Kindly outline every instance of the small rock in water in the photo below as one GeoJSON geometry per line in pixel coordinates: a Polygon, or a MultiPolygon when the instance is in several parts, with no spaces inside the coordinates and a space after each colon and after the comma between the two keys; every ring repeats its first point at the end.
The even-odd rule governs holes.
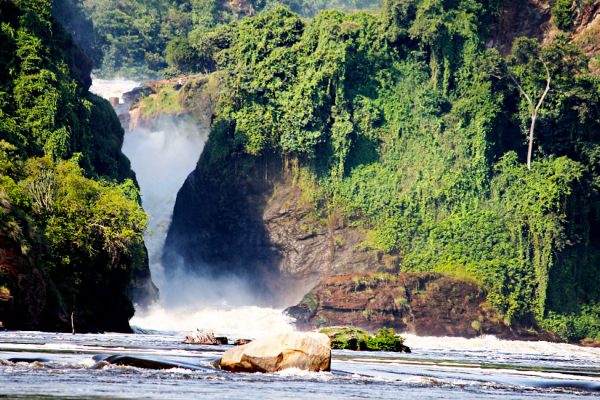
{"type": "Polygon", "coordinates": [[[92,366],[88,369],[102,369],[107,366],[111,364],[110,363],[106,361],[102,360],[97,362],[92,366]]]}
{"type": "Polygon", "coordinates": [[[329,338],[325,334],[315,333],[308,333],[292,332],[254,341],[245,345],[232,348],[224,353],[219,364],[222,369],[234,372],[274,372],[292,368],[317,372],[330,370],[331,358],[331,350],[329,338]]]}
{"type": "Polygon", "coordinates": [[[227,345],[228,343],[228,338],[226,337],[215,337],[217,344],[222,345],[227,345]]]}
{"type": "Polygon", "coordinates": [[[228,344],[228,341],[226,337],[215,337],[213,332],[201,330],[197,329],[197,330],[189,335],[185,337],[184,343],[190,344],[209,345],[213,345],[228,344]]]}
{"type": "Polygon", "coordinates": [[[33,363],[43,363],[52,361],[50,359],[33,357],[32,358],[22,357],[16,357],[14,358],[9,358],[8,361],[15,363],[23,362],[35,364],[33,363]]]}
{"type": "Polygon", "coordinates": [[[410,348],[404,345],[404,339],[395,333],[394,329],[381,328],[376,334],[371,334],[362,329],[351,326],[335,326],[326,328],[320,330],[320,332],[328,336],[331,341],[331,345],[333,349],[344,349],[351,350],[372,351],[411,352],[410,348]]]}
{"type": "Polygon", "coordinates": [[[253,341],[250,339],[238,339],[233,342],[234,346],[240,346],[245,345],[253,341]]]}

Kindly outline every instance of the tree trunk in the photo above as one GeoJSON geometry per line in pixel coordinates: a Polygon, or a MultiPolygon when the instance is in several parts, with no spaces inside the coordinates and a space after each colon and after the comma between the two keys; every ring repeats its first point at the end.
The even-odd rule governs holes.
{"type": "Polygon", "coordinates": [[[529,137],[529,141],[527,159],[527,166],[528,170],[531,170],[532,150],[533,147],[534,131],[537,116],[537,112],[533,112],[531,117],[531,121],[529,137]]]}
{"type": "Polygon", "coordinates": [[[527,159],[527,166],[528,170],[531,170],[532,149],[533,147],[534,130],[538,112],[542,105],[544,100],[550,89],[551,79],[550,72],[548,68],[546,63],[542,60],[544,66],[547,74],[546,86],[536,106],[534,108],[532,99],[525,91],[513,75],[509,73],[508,74],[511,79],[515,84],[520,92],[525,98],[529,106],[529,110],[532,112],[531,119],[530,129],[529,136],[529,141],[527,159]]]}

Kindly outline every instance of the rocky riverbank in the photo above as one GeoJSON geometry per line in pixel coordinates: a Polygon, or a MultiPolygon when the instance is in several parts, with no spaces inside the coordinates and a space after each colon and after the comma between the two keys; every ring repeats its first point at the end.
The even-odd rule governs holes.
{"type": "Polygon", "coordinates": [[[287,313],[296,319],[296,325],[302,329],[311,329],[334,325],[351,325],[373,331],[383,326],[393,328],[401,332],[408,332],[425,336],[454,336],[473,337],[484,334],[490,334],[505,338],[533,338],[554,339],[551,335],[539,330],[525,329],[517,325],[509,325],[502,315],[493,309],[487,301],[485,292],[477,282],[441,274],[429,273],[364,273],[331,276],[327,277],[308,293],[298,305],[288,308],[287,313]]]}

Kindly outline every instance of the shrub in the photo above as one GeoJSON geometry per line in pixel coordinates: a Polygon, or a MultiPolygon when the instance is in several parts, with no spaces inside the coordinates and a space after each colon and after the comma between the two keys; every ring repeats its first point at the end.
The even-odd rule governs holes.
{"type": "Polygon", "coordinates": [[[375,335],[368,336],[366,340],[367,348],[368,351],[378,351],[401,352],[410,352],[409,348],[403,344],[404,340],[400,336],[396,335],[394,329],[382,327],[375,335]]]}
{"type": "Polygon", "coordinates": [[[374,335],[368,333],[362,329],[350,326],[332,327],[323,329],[319,332],[329,335],[331,342],[332,349],[360,350],[363,351],[379,351],[402,352],[410,352],[409,348],[403,344],[403,338],[395,334],[394,330],[390,328],[382,328],[374,335]]]}
{"type": "Polygon", "coordinates": [[[562,30],[567,30],[571,28],[572,22],[573,14],[572,10],[573,2],[572,0],[558,0],[552,10],[552,13],[554,17],[554,21],[558,28],[562,30]]]}

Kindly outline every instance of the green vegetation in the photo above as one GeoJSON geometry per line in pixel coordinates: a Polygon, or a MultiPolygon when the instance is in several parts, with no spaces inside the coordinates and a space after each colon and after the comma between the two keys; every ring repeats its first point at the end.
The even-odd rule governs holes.
{"type": "Polygon", "coordinates": [[[562,30],[567,30],[571,27],[573,16],[573,0],[557,0],[552,10],[553,15],[555,24],[562,30]]]}
{"type": "Polygon", "coordinates": [[[54,14],[85,51],[93,60],[99,74],[105,76],[152,77],[182,73],[211,71],[214,67],[214,61],[209,58],[211,47],[226,39],[214,34],[213,30],[246,16],[254,15],[264,9],[270,9],[280,4],[288,6],[296,12],[306,17],[312,16],[324,9],[354,10],[359,9],[378,9],[379,0],[312,0],[308,1],[288,0],[243,0],[234,2],[227,0],[52,0],[54,14]]]}
{"type": "Polygon", "coordinates": [[[372,351],[404,352],[410,352],[409,348],[403,344],[403,339],[395,334],[395,331],[391,328],[387,328],[383,327],[373,335],[369,335],[366,341],[367,345],[367,350],[372,351]]]}
{"type": "Polygon", "coordinates": [[[343,327],[332,327],[323,329],[319,332],[325,334],[331,339],[331,346],[333,349],[370,351],[408,352],[410,352],[409,348],[403,344],[403,340],[400,336],[396,335],[393,329],[382,328],[374,334],[370,334],[361,329],[349,326],[343,327]]]}
{"type": "Polygon", "coordinates": [[[587,71],[587,59],[576,47],[559,40],[544,47],[529,38],[516,40],[511,54],[504,59],[495,49],[485,49],[486,27],[498,10],[476,0],[447,1],[389,0],[380,15],[326,11],[307,21],[280,7],[219,29],[224,39],[212,52],[223,86],[212,132],[200,165],[216,173],[215,179],[228,180],[227,165],[248,165],[273,154],[296,166],[297,175],[315,177],[310,194],[317,219],[336,213],[353,225],[369,232],[366,247],[400,256],[402,271],[435,271],[460,275],[484,284],[491,304],[504,315],[507,322],[535,323],[556,316],[580,315],[600,301],[598,263],[600,252],[599,190],[600,140],[600,81],[587,71]],[[531,170],[525,164],[532,111],[517,85],[533,99],[539,99],[547,84],[547,73],[551,76],[550,90],[537,112],[531,170]]]}
{"type": "MultiPolygon", "coordinates": [[[[0,287],[5,287],[15,296],[21,296],[18,303],[29,308],[26,298],[38,297],[37,304],[46,304],[42,320],[25,322],[31,326],[43,324],[46,329],[68,329],[66,315],[75,312],[80,329],[127,329],[127,320],[134,312],[127,292],[135,274],[148,268],[142,234],[146,226],[146,217],[140,205],[138,189],[130,177],[129,161],[119,152],[124,135],[119,122],[108,102],[86,92],[89,69],[79,50],[73,45],[69,37],[52,18],[50,6],[45,0],[12,0],[0,3],[0,35],[3,45],[0,51],[0,65],[8,67],[0,69],[0,240],[7,249],[13,248],[25,261],[13,268],[23,268],[22,274],[26,274],[26,264],[30,264],[46,281],[49,293],[26,293],[21,278],[15,280],[10,270],[0,270],[0,287]]],[[[9,327],[17,322],[9,316],[2,321],[9,327]]]]}
{"type": "MultiPolygon", "coordinates": [[[[490,303],[505,316],[507,323],[539,324],[569,340],[598,337],[600,293],[600,80],[589,72],[588,59],[562,36],[544,46],[531,39],[517,39],[508,57],[486,47],[489,25],[500,15],[498,5],[475,0],[385,0],[380,13],[324,11],[307,20],[321,8],[375,9],[374,2],[355,0],[272,1],[168,0],[54,0],[54,10],[104,74],[154,75],[218,71],[219,101],[209,142],[199,163],[224,185],[264,158],[277,157],[293,170],[304,201],[313,206],[312,218],[325,226],[334,214],[367,233],[363,247],[398,256],[403,271],[438,271],[472,279],[484,285],[490,303]],[[525,165],[530,128],[533,133],[531,168],[525,165]]],[[[3,233],[26,255],[34,248],[44,272],[66,283],[56,295],[68,310],[81,299],[81,292],[112,270],[131,275],[144,258],[141,236],[144,227],[127,161],[119,152],[123,134],[109,105],[86,91],[92,62],[73,45],[69,36],[51,17],[51,7],[43,0],[13,0],[0,3],[0,64],[7,67],[0,70],[0,197],[3,233]],[[79,274],[72,266],[91,265],[91,269],[79,274]]],[[[165,91],[144,102],[146,113],[177,112],[183,105],[179,92],[165,91]]],[[[558,0],[553,11],[557,27],[570,29],[574,3],[558,0]]],[[[367,290],[369,282],[356,281],[356,290],[367,290]]],[[[306,224],[307,235],[315,228],[306,224]]]]}
{"type": "Polygon", "coordinates": [[[141,109],[144,117],[149,118],[158,115],[162,113],[165,114],[177,113],[179,111],[184,111],[179,101],[178,93],[175,91],[167,89],[163,89],[156,94],[142,99],[141,104],[142,105],[141,109]]]}
{"type": "Polygon", "coordinates": [[[583,306],[578,313],[566,314],[558,314],[551,311],[542,324],[544,328],[557,333],[563,340],[568,341],[579,340],[582,338],[590,339],[594,341],[600,341],[600,306],[596,304],[592,306],[583,306]]]}

